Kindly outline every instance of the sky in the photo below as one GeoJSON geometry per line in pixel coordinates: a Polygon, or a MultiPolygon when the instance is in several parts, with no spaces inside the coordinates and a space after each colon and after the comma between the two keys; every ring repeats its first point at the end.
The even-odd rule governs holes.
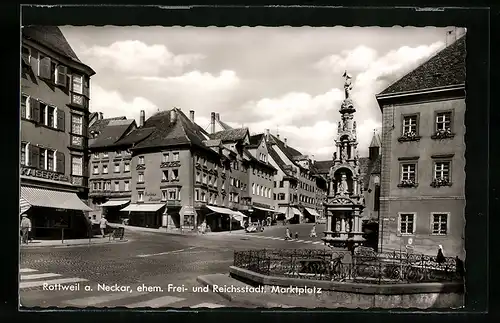
{"type": "Polygon", "coordinates": [[[234,127],[248,127],[251,134],[261,133],[270,128],[271,133],[287,139],[289,145],[316,160],[327,160],[332,158],[337,127],[340,116],[339,109],[344,96],[342,75],[346,69],[353,78],[352,97],[355,107],[360,156],[366,156],[374,130],[381,127],[381,114],[375,95],[445,47],[447,28],[379,27],[211,27],[207,28],[189,27],[174,27],[62,26],[61,30],[81,61],[93,68],[97,72],[91,79],[91,96],[90,111],[103,113],[105,117],[125,116],[138,120],[140,111],[145,109],[146,119],[158,111],[180,108],[188,117],[190,109],[195,111],[195,122],[209,131],[210,112],[219,112],[221,120],[234,127]]]}

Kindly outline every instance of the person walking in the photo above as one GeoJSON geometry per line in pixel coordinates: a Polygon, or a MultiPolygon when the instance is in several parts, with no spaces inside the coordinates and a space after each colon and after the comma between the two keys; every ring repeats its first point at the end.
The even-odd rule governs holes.
{"type": "Polygon", "coordinates": [[[314,224],[313,226],[310,233],[310,237],[317,237],[316,230],[316,228],[314,224]]]}
{"type": "Polygon", "coordinates": [[[438,249],[436,260],[437,263],[440,264],[444,263],[446,259],[444,255],[443,248],[441,244],[440,246],[439,244],[438,249]]]}
{"type": "Polygon", "coordinates": [[[291,234],[291,233],[288,227],[287,226],[285,236],[285,240],[290,240],[292,239],[291,234]]]}
{"type": "Polygon", "coordinates": [[[29,232],[31,231],[31,227],[32,227],[31,221],[27,216],[26,214],[22,214],[22,219],[20,224],[22,235],[22,242],[26,244],[28,244],[29,240],[29,232]]]}
{"type": "Polygon", "coordinates": [[[203,234],[207,233],[206,232],[207,225],[206,220],[204,220],[201,225],[200,230],[201,228],[201,233],[203,234]]]}
{"type": "Polygon", "coordinates": [[[105,236],[105,229],[107,228],[108,222],[104,215],[103,215],[100,220],[99,222],[101,234],[104,239],[105,236]]]}

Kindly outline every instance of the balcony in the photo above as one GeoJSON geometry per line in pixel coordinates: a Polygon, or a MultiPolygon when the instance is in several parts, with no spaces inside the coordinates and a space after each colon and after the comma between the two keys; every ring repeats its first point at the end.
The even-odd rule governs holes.
{"type": "Polygon", "coordinates": [[[88,179],[85,177],[72,175],[71,178],[71,183],[76,186],[84,187],[88,187],[88,179]]]}
{"type": "Polygon", "coordinates": [[[167,168],[176,167],[180,167],[181,165],[180,161],[171,161],[169,162],[163,162],[160,164],[160,168],[167,168]]]}

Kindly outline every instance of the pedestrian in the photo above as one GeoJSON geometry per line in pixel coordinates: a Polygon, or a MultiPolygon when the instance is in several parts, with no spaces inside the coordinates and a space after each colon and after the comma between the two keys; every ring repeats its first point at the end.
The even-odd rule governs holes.
{"type": "Polygon", "coordinates": [[[204,234],[206,233],[206,229],[207,225],[206,220],[204,220],[201,225],[201,233],[204,234]]]}
{"type": "Polygon", "coordinates": [[[295,239],[299,240],[298,239],[298,232],[296,232],[295,235],[295,239]]]}
{"type": "Polygon", "coordinates": [[[442,245],[439,245],[438,247],[438,251],[436,259],[436,262],[439,264],[441,264],[445,262],[445,258],[442,245]]]}
{"type": "Polygon", "coordinates": [[[316,230],[316,228],[314,224],[313,226],[310,233],[310,237],[317,237],[316,230]]]}
{"type": "Polygon", "coordinates": [[[285,236],[285,240],[290,240],[292,239],[291,234],[291,233],[288,227],[287,226],[285,236]]]}
{"type": "Polygon", "coordinates": [[[20,224],[22,235],[22,242],[26,244],[28,244],[29,240],[29,232],[31,231],[31,227],[32,227],[31,221],[27,216],[26,214],[22,214],[22,219],[20,224]]]}
{"type": "Polygon", "coordinates": [[[105,229],[107,228],[108,222],[104,215],[103,215],[100,220],[100,222],[99,220],[101,234],[104,239],[105,236],[105,229]]]}

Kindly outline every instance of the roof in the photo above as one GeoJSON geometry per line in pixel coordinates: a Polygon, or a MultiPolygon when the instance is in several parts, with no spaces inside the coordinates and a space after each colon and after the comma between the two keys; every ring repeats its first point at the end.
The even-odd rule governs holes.
{"type": "Polygon", "coordinates": [[[220,125],[220,126],[226,130],[228,130],[233,129],[233,128],[224,122],[220,120],[216,120],[220,125]]]}
{"type": "Polygon", "coordinates": [[[456,41],[436,54],[424,63],[404,76],[382,91],[379,95],[401,93],[455,85],[464,84],[466,79],[466,39],[465,35],[456,41]]]}
{"type": "Polygon", "coordinates": [[[259,145],[261,141],[264,136],[264,134],[256,134],[258,135],[254,135],[250,136],[249,141],[250,141],[249,146],[257,146],[259,145]]]}
{"type": "Polygon", "coordinates": [[[82,63],[77,56],[67,41],[60,29],[56,26],[47,26],[37,25],[35,26],[22,26],[22,32],[23,36],[27,38],[37,42],[49,48],[54,51],[78,62],[82,63]]]}
{"type": "Polygon", "coordinates": [[[370,180],[370,176],[373,174],[380,174],[381,170],[381,155],[378,155],[376,159],[372,161],[367,157],[363,157],[359,159],[360,172],[362,177],[364,189],[368,189],[369,184],[370,180]]]}
{"type": "Polygon", "coordinates": [[[205,140],[204,143],[207,147],[217,147],[221,145],[221,140],[217,139],[213,140],[205,140]]]}
{"type": "Polygon", "coordinates": [[[115,143],[123,137],[135,122],[135,120],[110,120],[107,126],[103,128],[101,133],[96,137],[90,145],[89,143],[89,148],[96,148],[113,146],[115,143]]]}
{"type": "Polygon", "coordinates": [[[146,128],[153,128],[152,133],[134,147],[134,149],[161,147],[180,145],[193,145],[212,152],[203,142],[205,138],[198,125],[194,123],[179,109],[173,108],[172,110],[162,111],[155,114],[145,121],[144,126],[146,128]],[[171,111],[174,111],[176,115],[176,121],[172,123],[171,116],[171,111]]]}
{"type": "Polygon", "coordinates": [[[100,133],[108,124],[110,121],[115,120],[126,120],[126,117],[124,116],[119,116],[121,117],[116,117],[103,119],[97,120],[89,127],[89,133],[94,132],[100,133]]]}
{"type": "Polygon", "coordinates": [[[251,162],[256,163],[256,164],[273,170],[274,171],[278,170],[268,162],[264,162],[260,160],[255,157],[249,152],[245,149],[244,152],[244,154],[248,157],[251,162]]]}
{"type": "Polygon", "coordinates": [[[334,163],[334,162],[333,158],[332,160],[318,161],[316,161],[313,165],[317,172],[317,173],[322,174],[328,174],[330,170],[334,163]]]}
{"type": "Polygon", "coordinates": [[[143,128],[137,128],[132,131],[127,135],[115,143],[116,146],[121,145],[132,145],[137,143],[147,138],[148,136],[152,134],[155,129],[156,128],[147,128],[141,127],[143,128]]]}
{"type": "Polygon", "coordinates": [[[210,138],[213,139],[219,139],[224,142],[227,141],[236,141],[243,140],[248,133],[248,128],[241,128],[237,129],[230,129],[210,134],[210,138]]]}
{"type": "Polygon", "coordinates": [[[381,147],[381,142],[380,138],[378,134],[374,133],[373,138],[372,136],[372,140],[370,144],[369,148],[381,147]]]}

